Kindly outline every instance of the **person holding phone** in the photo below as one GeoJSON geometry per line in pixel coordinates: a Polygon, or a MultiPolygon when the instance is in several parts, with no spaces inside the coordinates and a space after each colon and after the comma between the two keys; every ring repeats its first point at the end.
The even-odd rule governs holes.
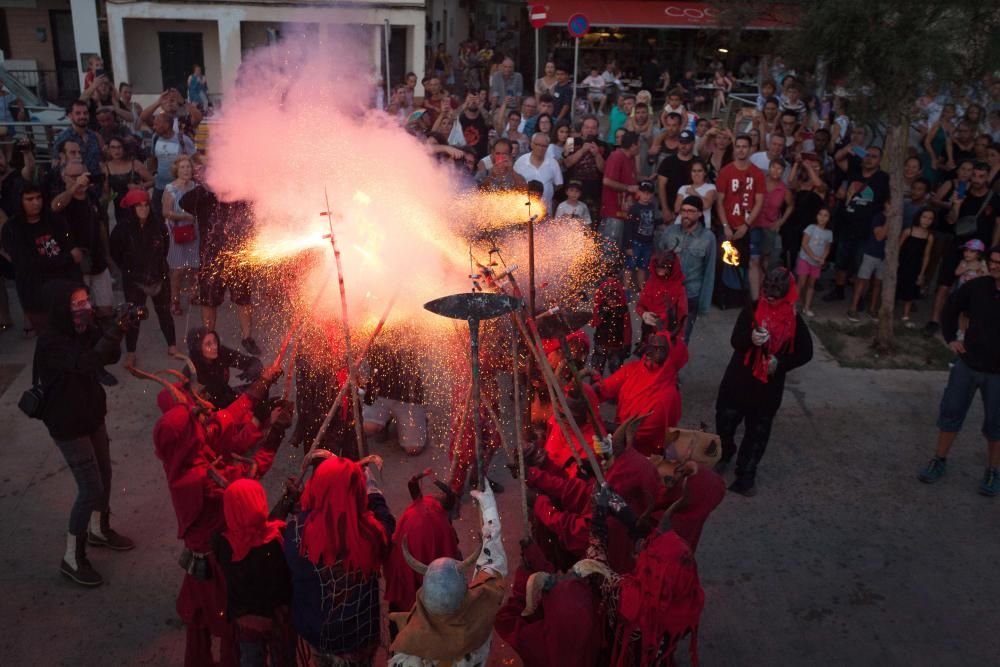
{"type": "Polygon", "coordinates": [[[510,140],[501,137],[495,143],[491,155],[480,162],[481,167],[485,169],[484,175],[480,182],[480,189],[489,191],[504,190],[516,190],[521,191],[527,189],[527,183],[523,177],[513,169],[512,144],[510,140]],[[488,160],[490,162],[489,166],[482,164],[488,160]]]}
{"type": "Polygon", "coordinates": [[[861,264],[864,246],[870,235],[874,216],[881,212],[890,195],[889,175],[881,169],[882,149],[876,146],[868,147],[858,170],[851,167],[847,155],[856,156],[858,134],[852,133],[852,145],[838,151],[836,157],[838,168],[847,174],[836,195],[843,203],[842,215],[835,261],[836,267],[835,286],[823,299],[828,302],[845,300],[847,278],[856,272],[861,264]]]}

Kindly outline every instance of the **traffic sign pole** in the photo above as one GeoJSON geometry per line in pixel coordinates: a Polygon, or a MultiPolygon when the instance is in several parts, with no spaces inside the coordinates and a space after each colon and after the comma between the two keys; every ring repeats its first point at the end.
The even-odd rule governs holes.
{"type": "Polygon", "coordinates": [[[535,29],[535,80],[537,81],[539,77],[539,62],[540,58],[539,49],[540,51],[539,43],[540,39],[539,34],[540,29],[545,25],[547,18],[547,11],[544,5],[533,5],[528,7],[529,21],[530,25],[535,29]]]}
{"type": "Polygon", "coordinates": [[[577,89],[578,83],[578,72],[580,40],[589,30],[590,25],[588,20],[585,15],[578,13],[571,16],[568,22],[567,27],[569,33],[575,40],[573,78],[573,91],[570,116],[571,122],[575,122],[577,89]]]}
{"type": "Polygon", "coordinates": [[[540,43],[539,34],[539,29],[536,28],[534,32],[535,32],[535,73],[534,78],[536,82],[539,78],[539,41],[540,43]]]}

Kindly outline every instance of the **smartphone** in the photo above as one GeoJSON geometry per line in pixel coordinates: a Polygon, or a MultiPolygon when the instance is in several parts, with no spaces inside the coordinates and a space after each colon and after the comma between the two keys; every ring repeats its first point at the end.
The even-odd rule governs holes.
{"type": "Polygon", "coordinates": [[[963,181],[959,181],[957,184],[957,195],[959,198],[963,198],[966,196],[967,188],[967,182],[963,181]]]}
{"type": "Polygon", "coordinates": [[[564,153],[569,154],[573,152],[575,144],[575,137],[569,137],[566,141],[564,153]]]}
{"type": "Polygon", "coordinates": [[[102,68],[98,68],[100,69],[95,70],[95,77],[98,77],[105,76],[106,72],[106,70],[102,68]]]}
{"type": "Polygon", "coordinates": [[[851,149],[853,153],[860,158],[866,157],[866,151],[863,147],[856,146],[851,149]]]}

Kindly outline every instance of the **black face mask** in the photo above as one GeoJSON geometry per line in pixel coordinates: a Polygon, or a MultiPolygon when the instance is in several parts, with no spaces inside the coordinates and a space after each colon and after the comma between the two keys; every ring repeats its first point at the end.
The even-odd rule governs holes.
{"type": "Polygon", "coordinates": [[[778,268],[774,270],[765,277],[761,287],[761,291],[764,297],[775,300],[779,300],[783,298],[788,294],[790,287],[790,277],[787,270],[778,268]]]}

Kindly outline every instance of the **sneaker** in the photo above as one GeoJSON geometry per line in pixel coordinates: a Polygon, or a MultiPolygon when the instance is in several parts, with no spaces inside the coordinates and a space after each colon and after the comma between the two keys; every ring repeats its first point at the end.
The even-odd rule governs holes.
{"type": "Polygon", "coordinates": [[[879,319],[877,314],[870,311],[868,311],[867,314],[868,318],[873,322],[878,323],[879,319]]]}
{"type": "Polygon", "coordinates": [[[937,481],[946,473],[946,459],[935,456],[929,462],[925,468],[918,475],[918,479],[923,482],[929,484],[937,481]]]}
{"type": "Polygon", "coordinates": [[[932,321],[928,321],[923,330],[923,334],[927,337],[932,337],[938,332],[939,328],[939,323],[932,321]]]}
{"type": "Polygon", "coordinates": [[[99,372],[98,370],[97,378],[100,383],[105,386],[110,387],[116,386],[118,382],[117,378],[105,369],[103,367],[99,372]]]}
{"type": "Polygon", "coordinates": [[[857,323],[860,322],[860,318],[857,312],[852,310],[848,310],[846,316],[847,320],[853,323],[857,323]]]}
{"type": "Polygon", "coordinates": [[[815,312],[810,309],[806,309],[805,311],[804,309],[804,315],[809,318],[815,318],[815,312]]]}
{"type": "Polygon", "coordinates": [[[823,302],[832,302],[841,301],[845,299],[845,289],[842,287],[834,287],[832,290],[822,297],[823,302]]]}
{"type": "Polygon", "coordinates": [[[994,497],[1000,494],[1000,469],[993,467],[987,467],[983,478],[979,486],[979,494],[989,497],[994,497]]]}
{"type": "Polygon", "coordinates": [[[259,356],[262,352],[255,340],[251,337],[247,337],[241,341],[242,346],[246,349],[248,353],[254,356],[259,356]]]}
{"type": "Polygon", "coordinates": [[[753,482],[749,482],[737,478],[728,488],[728,490],[746,497],[752,497],[756,495],[756,490],[753,482]]]}

